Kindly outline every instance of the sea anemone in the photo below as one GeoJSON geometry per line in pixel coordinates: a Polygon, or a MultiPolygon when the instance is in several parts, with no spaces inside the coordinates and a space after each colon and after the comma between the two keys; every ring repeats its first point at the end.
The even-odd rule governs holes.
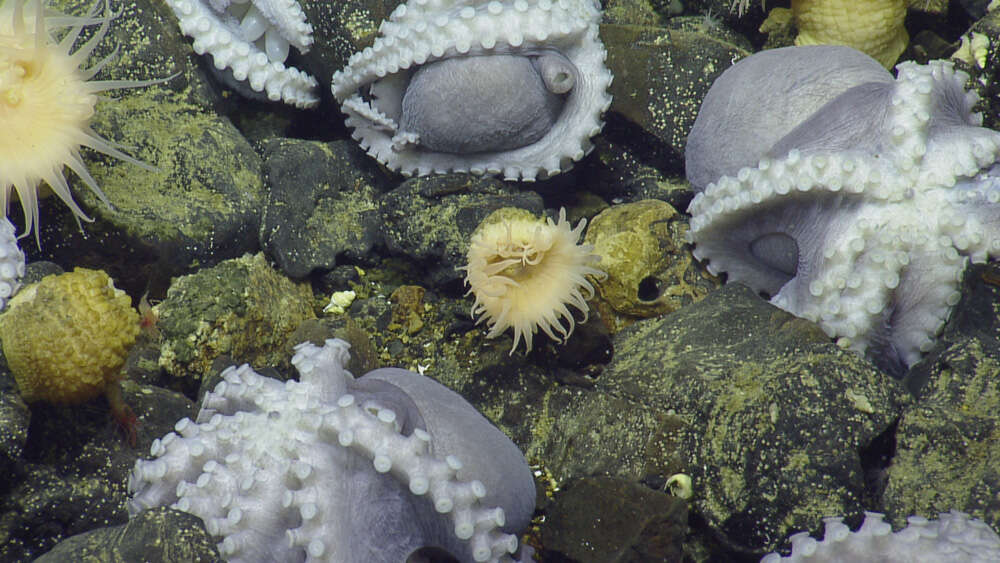
{"type": "Polygon", "coordinates": [[[63,171],[64,165],[71,170],[110,207],[109,202],[85,166],[79,149],[83,146],[148,169],[153,168],[121,152],[115,145],[92,130],[89,125],[100,93],[118,88],[144,86],[157,81],[91,80],[116,53],[112,53],[88,68],[81,67],[105,36],[113,17],[107,2],[96,2],[86,17],[75,17],[45,12],[43,0],[0,0],[0,131],[0,205],[7,211],[11,190],[15,190],[23,208],[25,224],[23,237],[35,227],[37,240],[39,186],[43,183],[68,205],[78,219],[91,220],[73,199],[63,171]],[[101,25],[89,39],[72,50],[84,27],[96,24],[101,25]],[[70,28],[57,42],[52,30],[70,28]],[[103,5],[104,15],[97,15],[103,5]]]}
{"type": "Polygon", "coordinates": [[[575,320],[567,305],[572,305],[583,313],[586,323],[588,308],[586,301],[594,296],[594,288],[587,276],[603,279],[606,274],[590,265],[600,260],[590,245],[577,244],[586,225],[586,219],[582,219],[574,229],[566,220],[564,208],[560,210],[558,221],[540,219],[521,209],[505,208],[494,212],[478,226],[471,239],[467,257],[465,281],[476,298],[471,311],[478,324],[485,320],[490,328],[486,338],[494,338],[511,326],[515,332],[511,355],[523,337],[528,352],[532,347],[533,335],[539,328],[555,341],[564,342],[574,330],[575,320]]]}

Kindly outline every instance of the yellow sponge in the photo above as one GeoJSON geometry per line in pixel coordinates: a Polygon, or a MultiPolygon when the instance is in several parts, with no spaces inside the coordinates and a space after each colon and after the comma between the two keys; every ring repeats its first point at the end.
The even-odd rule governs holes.
{"type": "Polygon", "coordinates": [[[119,373],[139,332],[139,314],[132,308],[130,298],[122,291],[115,288],[109,276],[104,271],[76,268],[73,272],[47,276],[41,281],[25,288],[10,301],[10,308],[0,319],[0,337],[8,364],[26,402],[45,401],[56,404],[75,404],[89,400],[103,393],[109,384],[117,384],[119,373]]]}
{"type": "Polygon", "coordinates": [[[792,0],[792,9],[799,32],[795,45],[834,44],[851,46],[873,57],[886,67],[891,69],[910,41],[904,23],[906,12],[906,0],[792,0]]]}

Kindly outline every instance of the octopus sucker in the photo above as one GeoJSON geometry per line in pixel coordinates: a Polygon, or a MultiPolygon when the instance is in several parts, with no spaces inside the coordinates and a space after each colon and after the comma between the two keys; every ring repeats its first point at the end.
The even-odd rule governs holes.
{"type": "Polygon", "coordinates": [[[334,74],[331,91],[340,102],[355,139],[383,164],[408,176],[463,171],[479,174],[502,174],[507,180],[541,180],[566,170],[592,150],[590,138],[603,128],[602,114],[611,104],[608,88],[613,77],[604,64],[606,52],[598,37],[599,7],[593,0],[454,2],[412,0],[398,7],[381,25],[379,35],[371,46],[350,57],[348,66],[334,74]]]}

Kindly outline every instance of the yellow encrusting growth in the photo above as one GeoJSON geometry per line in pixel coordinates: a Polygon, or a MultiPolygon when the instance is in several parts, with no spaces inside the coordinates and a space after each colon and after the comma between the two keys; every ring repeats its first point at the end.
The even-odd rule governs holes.
{"type": "Polygon", "coordinates": [[[46,14],[43,0],[0,0],[0,138],[0,208],[7,209],[12,189],[16,192],[24,212],[26,235],[38,222],[38,188],[44,183],[69,206],[78,218],[90,220],[73,199],[63,171],[64,166],[69,168],[103,200],[107,200],[87,170],[80,153],[81,145],[144,167],[149,167],[120,151],[90,128],[89,121],[93,115],[98,93],[117,88],[139,86],[149,83],[136,81],[89,81],[110,60],[106,57],[89,68],[80,68],[104,37],[113,18],[105,2],[98,2],[86,18],[46,14]],[[101,25],[91,38],[73,52],[73,47],[83,28],[95,24],[101,25]],[[58,28],[69,28],[58,42],[52,32],[58,28]],[[97,15],[101,6],[105,6],[104,15],[97,15]]]}
{"type": "Polygon", "coordinates": [[[41,281],[25,288],[11,300],[9,310],[0,317],[0,335],[5,356],[25,402],[45,401],[56,404],[75,404],[92,399],[105,392],[109,386],[117,386],[121,369],[139,332],[139,314],[132,308],[130,298],[115,286],[104,271],[76,268],[73,272],[47,276],[41,281]]]}
{"type": "Polygon", "coordinates": [[[481,223],[473,234],[468,251],[465,280],[475,298],[471,314],[480,322],[486,320],[490,330],[486,338],[496,337],[510,327],[514,330],[512,354],[523,337],[527,350],[532,348],[533,335],[539,328],[555,341],[565,342],[574,329],[575,320],[567,305],[571,305],[583,312],[585,323],[588,309],[586,300],[594,296],[594,288],[587,276],[603,279],[606,274],[590,265],[600,260],[593,252],[593,246],[577,244],[586,225],[585,218],[574,228],[565,220],[565,210],[560,210],[559,221],[543,220],[522,209],[504,208],[494,212],[481,223]]]}

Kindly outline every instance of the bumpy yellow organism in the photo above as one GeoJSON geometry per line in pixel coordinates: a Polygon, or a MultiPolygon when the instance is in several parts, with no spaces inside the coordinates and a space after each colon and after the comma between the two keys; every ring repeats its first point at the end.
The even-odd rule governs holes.
{"type": "MultiPolygon", "coordinates": [[[[832,44],[849,46],[864,52],[879,61],[885,67],[892,68],[910,40],[904,24],[907,7],[907,0],[791,0],[791,12],[799,32],[795,40],[796,45],[832,44]]],[[[784,8],[774,8],[770,13],[768,20],[776,22],[787,18],[788,10],[784,8]]],[[[749,6],[751,0],[734,0],[732,6],[742,15],[749,6]]]]}
{"type": "Polygon", "coordinates": [[[74,404],[86,401],[107,392],[117,419],[127,415],[117,411],[125,406],[120,403],[119,376],[127,355],[139,332],[139,314],[132,308],[130,298],[123,292],[115,288],[109,276],[102,271],[77,268],[73,272],[48,276],[41,281],[25,288],[11,300],[9,310],[0,319],[0,337],[5,355],[25,402],[45,401],[56,404],[74,404]]]}
{"type": "Polygon", "coordinates": [[[792,0],[792,7],[799,33],[795,41],[796,45],[834,44],[851,46],[873,57],[886,67],[891,69],[907,46],[909,39],[904,23],[907,8],[905,0],[792,0]]]}

